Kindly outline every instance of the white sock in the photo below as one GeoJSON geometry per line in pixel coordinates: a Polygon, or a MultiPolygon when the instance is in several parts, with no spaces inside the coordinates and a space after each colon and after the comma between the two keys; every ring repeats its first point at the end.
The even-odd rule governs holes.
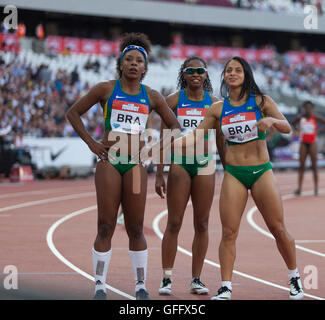
{"type": "Polygon", "coordinates": [[[146,249],[147,250],[137,251],[133,251],[129,250],[129,254],[131,259],[132,266],[134,271],[134,275],[136,283],[136,287],[135,290],[136,292],[141,289],[145,289],[146,290],[145,284],[146,278],[147,265],[148,255],[148,250],[146,249]]]}
{"type": "Polygon", "coordinates": [[[167,269],[163,269],[163,278],[167,278],[171,279],[172,277],[172,269],[171,269],[165,268],[167,269]]]}
{"type": "Polygon", "coordinates": [[[230,281],[222,281],[221,284],[222,287],[226,286],[228,289],[232,291],[232,282],[230,281]]]}
{"type": "Polygon", "coordinates": [[[293,270],[288,269],[288,273],[289,279],[293,278],[294,277],[300,277],[300,275],[298,271],[298,268],[297,268],[293,270]]]}
{"type": "Polygon", "coordinates": [[[109,251],[105,252],[99,252],[92,248],[92,253],[93,267],[95,278],[95,292],[98,290],[102,290],[106,293],[106,287],[105,287],[108,268],[110,261],[112,252],[111,248],[109,251]]]}

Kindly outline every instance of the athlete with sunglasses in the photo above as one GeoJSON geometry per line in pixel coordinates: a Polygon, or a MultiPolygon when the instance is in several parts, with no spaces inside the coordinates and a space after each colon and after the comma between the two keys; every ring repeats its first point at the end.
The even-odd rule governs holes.
{"type": "Polygon", "coordinates": [[[148,54],[150,50],[150,41],[145,34],[128,33],[121,38],[120,49],[121,53],[117,59],[117,71],[118,79],[97,84],[83,97],[74,104],[67,113],[67,117],[76,131],[88,146],[91,151],[99,157],[96,168],[95,179],[97,197],[98,215],[97,234],[92,251],[92,255],[95,278],[95,299],[106,299],[106,277],[112,253],[111,241],[116,225],[118,210],[121,203],[123,209],[125,226],[129,241],[129,253],[136,282],[135,289],[136,299],[143,300],[149,299],[145,284],[146,278],[148,254],[146,241],[143,232],[143,225],[147,188],[147,170],[138,162],[132,161],[144,145],[144,140],[140,137],[146,128],[149,112],[154,109],[161,117],[168,128],[174,129],[179,127],[176,117],[168,107],[162,95],[141,83],[148,69],[148,54]],[[85,128],[81,120],[81,116],[97,103],[101,103],[103,110],[105,133],[102,142],[95,142],[85,128]],[[139,148],[134,148],[135,144],[139,148]]]}
{"type": "MultiPolygon", "coordinates": [[[[210,290],[199,280],[208,246],[208,227],[209,213],[214,195],[215,175],[215,168],[213,164],[213,154],[205,154],[179,155],[172,152],[171,159],[171,164],[168,176],[167,191],[168,220],[162,243],[162,259],[163,277],[159,290],[159,295],[171,295],[172,274],[177,248],[178,236],[182,223],[184,214],[190,197],[192,201],[194,220],[194,237],[192,245],[192,278],[190,284],[190,292],[197,294],[207,294],[210,290]],[[202,172],[207,167],[213,168],[207,174],[202,172]]],[[[169,106],[175,113],[184,134],[190,132],[198,126],[212,103],[218,101],[212,94],[212,88],[205,61],[199,57],[194,56],[185,60],[179,71],[177,86],[180,90],[168,96],[166,100],[169,106]]],[[[157,167],[156,182],[156,192],[163,199],[166,187],[163,175],[163,163],[157,167]]],[[[218,135],[217,145],[221,159],[223,159],[223,139],[218,135]]],[[[167,127],[162,122],[162,130],[167,127]]]]}

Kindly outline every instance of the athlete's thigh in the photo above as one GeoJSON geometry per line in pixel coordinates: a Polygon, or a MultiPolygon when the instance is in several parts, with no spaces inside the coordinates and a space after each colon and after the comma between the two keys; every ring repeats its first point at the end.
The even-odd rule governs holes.
{"type": "Polygon", "coordinates": [[[197,175],[192,179],[191,192],[191,196],[194,215],[195,221],[207,221],[213,200],[215,185],[215,174],[211,174],[209,175],[197,175]]]}
{"type": "Polygon", "coordinates": [[[98,220],[102,222],[115,221],[117,216],[118,210],[121,200],[121,185],[122,181],[121,176],[117,170],[109,163],[106,161],[99,161],[96,166],[95,178],[96,194],[97,198],[98,214],[98,220]]]}
{"type": "Polygon", "coordinates": [[[125,225],[134,223],[138,224],[143,222],[145,207],[147,191],[147,173],[146,169],[139,164],[126,172],[123,176],[122,189],[122,206],[124,214],[125,220],[125,225]]]}
{"type": "Polygon", "coordinates": [[[299,153],[299,157],[300,165],[304,165],[305,162],[308,154],[308,151],[306,145],[304,143],[300,143],[299,153]]]}
{"type": "Polygon", "coordinates": [[[283,209],[281,197],[276,185],[276,180],[272,170],[266,171],[252,187],[252,196],[255,202],[257,207],[262,215],[267,225],[267,226],[271,227],[278,223],[283,223],[283,209]]]}
{"type": "Polygon", "coordinates": [[[182,219],[185,210],[189,199],[191,187],[191,178],[184,168],[176,164],[172,163],[169,171],[167,183],[167,204],[169,215],[168,213],[168,218],[170,221],[176,219],[174,220],[182,219]]]}
{"type": "Polygon", "coordinates": [[[314,143],[310,145],[309,152],[310,158],[313,166],[316,167],[317,161],[317,143],[314,143]]]}
{"type": "Polygon", "coordinates": [[[220,217],[223,229],[228,229],[234,231],[238,231],[240,223],[240,221],[246,205],[248,196],[248,191],[246,187],[233,176],[229,173],[225,171],[221,189],[219,204],[220,217]]]}

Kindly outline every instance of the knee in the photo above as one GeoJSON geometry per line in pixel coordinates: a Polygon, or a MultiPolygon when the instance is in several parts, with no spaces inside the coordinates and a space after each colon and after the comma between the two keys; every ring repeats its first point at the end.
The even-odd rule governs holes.
{"type": "Polygon", "coordinates": [[[143,225],[141,224],[135,224],[131,226],[128,226],[126,229],[129,239],[136,239],[134,240],[140,239],[143,235],[143,225]]]}
{"type": "Polygon", "coordinates": [[[315,173],[317,170],[317,163],[313,162],[312,161],[311,166],[312,169],[315,173]]]}
{"type": "Polygon", "coordinates": [[[113,234],[115,226],[115,224],[111,224],[106,222],[99,222],[98,225],[98,237],[102,239],[104,239],[111,238],[113,234]]]}
{"type": "Polygon", "coordinates": [[[172,220],[174,221],[169,221],[167,225],[167,231],[172,234],[178,234],[180,230],[182,222],[181,220],[172,220]]]}
{"type": "Polygon", "coordinates": [[[235,242],[237,238],[238,234],[238,229],[235,229],[227,227],[222,229],[222,240],[228,242],[235,242]]]}
{"type": "Polygon", "coordinates": [[[285,238],[288,235],[286,230],[283,224],[277,224],[279,225],[275,225],[269,226],[269,230],[276,240],[285,238]]]}
{"type": "Polygon", "coordinates": [[[208,232],[208,221],[199,221],[201,222],[196,222],[194,223],[195,233],[202,234],[204,234],[208,232]]]}

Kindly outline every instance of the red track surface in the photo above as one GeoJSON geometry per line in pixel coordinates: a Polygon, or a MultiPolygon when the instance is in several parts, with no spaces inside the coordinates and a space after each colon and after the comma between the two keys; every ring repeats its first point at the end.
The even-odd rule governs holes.
{"type": "MultiPolygon", "coordinates": [[[[95,191],[93,179],[66,181],[40,181],[24,184],[0,183],[0,288],[3,284],[6,276],[3,272],[5,265],[15,265],[18,270],[18,292],[45,293],[60,298],[91,299],[94,292],[94,284],[88,277],[93,277],[91,251],[96,233],[96,209],[94,208],[74,216],[69,215],[79,210],[96,206],[95,191]],[[73,269],[62,261],[63,257],[78,269],[73,269]],[[55,248],[62,255],[61,260],[52,252],[55,248]],[[49,242],[53,241],[52,251],[48,244],[47,237],[49,242]],[[59,223],[63,217],[70,218],[59,223]]],[[[155,218],[161,233],[166,228],[166,215],[157,216],[166,209],[166,201],[158,198],[154,193],[154,175],[149,177],[148,194],[144,228],[149,251],[147,286],[151,299],[168,300],[206,300],[215,294],[220,284],[220,274],[218,252],[221,230],[218,207],[218,197],[223,174],[217,174],[215,197],[210,216],[210,242],[201,279],[211,291],[208,296],[197,296],[189,293],[189,284],[191,276],[191,246],[193,237],[192,208],[188,206],[179,238],[179,246],[184,250],[177,253],[173,275],[173,295],[169,297],[162,297],[157,294],[161,278],[161,240],[153,228],[155,218]]],[[[253,228],[247,219],[247,213],[255,205],[250,197],[243,216],[237,243],[237,254],[235,270],[244,274],[233,274],[233,299],[246,300],[265,299],[288,300],[288,291],[275,286],[289,287],[286,267],[276,248],[275,241],[253,228]]],[[[305,288],[306,294],[325,299],[325,171],[320,171],[320,194],[317,198],[313,194],[284,200],[285,220],[288,230],[297,241],[296,245],[312,250],[311,252],[297,249],[297,261],[303,284],[310,284],[306,266],[314,266],[318,272],[317,288],[305,288]]],[[[125,294],[134,297],[134,280],[128,250],[128,241],[124,226],[117,225],[112,244],[113,252],[107,283],[119,292],[108,291],[108,299],[129,299],[125,294]]],[[[282,196],[291,194],[296,187],[297,173],[293,171],[276,173],[279,188],[282,196]]],[[[313,191],[311,172],[306,172],[302,191],[313,191]]],[[[254,222],[267,232],[264,222],[257,211],[253,216],[254,222]]]]}

